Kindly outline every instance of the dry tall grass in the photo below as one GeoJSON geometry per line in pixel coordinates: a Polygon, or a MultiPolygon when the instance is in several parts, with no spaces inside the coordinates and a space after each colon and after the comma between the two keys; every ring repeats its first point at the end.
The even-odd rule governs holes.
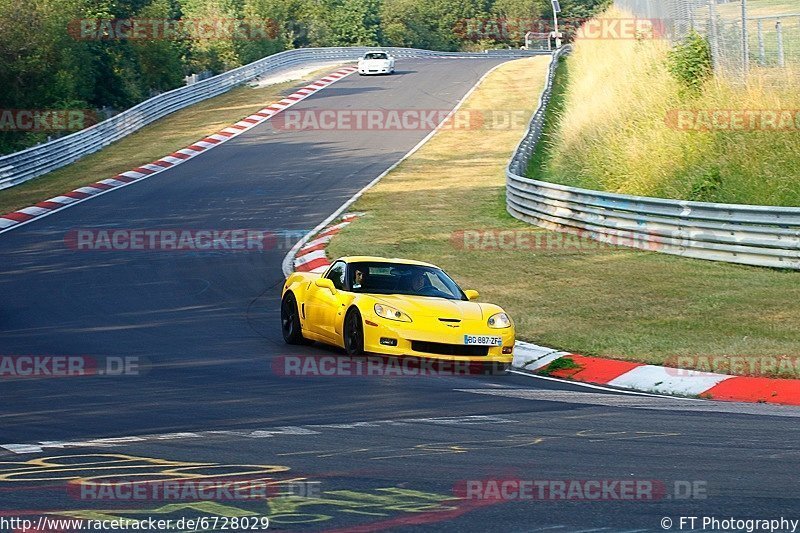
{"type": "MultiPolygon", "coordinates": [[[[550,180],[570,185],[630,194],[707,201],[794,206],[800,205],[800,120],[789,131],[686,131],[675,128],[667,118],[679,110],[789,110],[797,113],[800,108],[800,70],[753,69],[747,88],[737,81],[717,78],[708,81],[700,95],[681,94],[679,84],[667,70],[668,41],[664,40],[605,39],[601,40],[579,40],[567,61],[569,76],[564,105],[551,143],[543,174],[550,180]]],[[[631,15],[612,9],[604,17],[627,17],[631,15]]]]}

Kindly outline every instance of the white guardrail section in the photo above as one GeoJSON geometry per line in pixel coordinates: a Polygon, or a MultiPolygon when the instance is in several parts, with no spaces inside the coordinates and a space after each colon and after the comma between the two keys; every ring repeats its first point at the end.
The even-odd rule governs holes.
{"type": "Polygon", "coordinates": [[[482,53],[442,52],[405,48],[343,47],[339,48],[307,48],[284,51],[196,83],[157,95],[109,119],[77,132],[28,149],[0,157],[0,189],[8,188],[69,164],[110,144],[171,113],[203,100],[216,96],[258,76],[305,64],[356,60],[368,50],[386,50],[398,58],[485,58],[490,57],[513,58],[539,54],[543,52],[512,50],[492,50],[482,53]]]}
{"type": "Polygon", "coordinates": [[[577,234],[607,243],[695,258],[767,267],[800,269],[800,208],[707,203],[633,196],[582,189],[529,179],[524,176],[535,146],[541,135],[546,107],[549,101],[558,58],[569,51],[569,47],[564,47],[553,55],[545,87],[526,134],[518,146],[507,168],[507,211],[516,218],[546,229],[577,234]]]}

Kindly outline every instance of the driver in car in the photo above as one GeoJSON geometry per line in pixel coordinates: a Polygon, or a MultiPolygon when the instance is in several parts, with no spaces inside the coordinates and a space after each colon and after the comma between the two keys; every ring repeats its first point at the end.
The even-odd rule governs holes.
{"type": "Polygon", "coordinates": [[[353,289],[362,289],[363,287],[366,276],[365,272],[361,270],[356,270],[355,272],[353,285],[353,289]]]}

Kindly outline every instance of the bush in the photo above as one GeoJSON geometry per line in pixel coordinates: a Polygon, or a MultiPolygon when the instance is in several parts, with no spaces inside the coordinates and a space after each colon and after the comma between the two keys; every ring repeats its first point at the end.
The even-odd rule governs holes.
{"type": "Polygon", "coordinates": [[[670,72],[681,84],[684,89],[694,93],[700,92],[704,83],[713,75],[713,68],[710,45],[707,40],[693,29],[683,42],[679,44],[668,53],[667,67],[670,72]]]}

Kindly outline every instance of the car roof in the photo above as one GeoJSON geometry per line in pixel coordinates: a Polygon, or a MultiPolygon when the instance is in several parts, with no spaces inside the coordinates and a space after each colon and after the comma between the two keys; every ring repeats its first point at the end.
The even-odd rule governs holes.
{"type": "Polygon", "coordinates": [[[394,263],[398,264],[422,266],[435,268],[439,269],[439,267],[430,263],[407,259],[395,258],[388,258],[373,256],[348,256],[346,257],[342,257],[338,259],[347,263],[365,262],[386,263],[394,263]]]}

